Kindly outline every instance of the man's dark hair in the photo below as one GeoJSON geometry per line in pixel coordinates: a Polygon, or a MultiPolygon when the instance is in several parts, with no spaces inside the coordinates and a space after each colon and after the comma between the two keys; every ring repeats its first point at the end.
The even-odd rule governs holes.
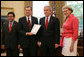
{"type": "Polygon", "coordinates": [[[15,17],[15,13],[13,12],[8,12],[7,16],[10,14],[14,15],[12,16],[15,17]]]}
{"type": "Polygon", "coordinates": [[[31,12],[32,11],[32,7],[30,6],[26,6],[25,9],[27,8],[31,8],[31,12]]]}

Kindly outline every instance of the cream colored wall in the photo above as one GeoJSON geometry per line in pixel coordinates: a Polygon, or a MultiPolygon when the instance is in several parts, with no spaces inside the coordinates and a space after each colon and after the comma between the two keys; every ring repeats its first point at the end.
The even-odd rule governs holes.
{"type": "Polygon", "coordinates": [[[14,12],[16,16],[15,19],[17,22],[19,18],[23,16],[24,16],[24,1],[1,1],[1,7],[9,7],[14,8],[14,12]]]}

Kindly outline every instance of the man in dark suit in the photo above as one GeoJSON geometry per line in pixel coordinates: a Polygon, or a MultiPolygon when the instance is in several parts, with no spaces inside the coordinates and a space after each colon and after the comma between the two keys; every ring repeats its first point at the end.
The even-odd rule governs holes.
{"type": "Polygon", "coordinates": [[[8,56],[19,56],[18,47],[18,43],[19,45],[18,40],[18,30],[17,26],[18,24],[15,20],[14,22],[15,14],[13,12],[9,12],[7,16],[8,16],[8,22],[4,22],[2,32],[2,45],[5,46],[6,50],[7,57],[8,56]]]}
{"type": "Polygon", "coordinates": [[[46,6],[45,5],[44,10],[45,17],[44,17],[40,19],[41,28],[39,32],[39,37],[38,46],[42,47],[41,48],[41,55],[44,56],[49,56],[47,55],[51,56],[55,56],[55,48],[57,48],[59,43],[60,35],[60,26],[58,18],[53,17],[51,14],[52,9],[51,8],[50,6],[46,6]]]}
{"type": "Polygon", "coordinates": [[[31,15],[32,13],[32,8],[29,6],[28,6],[25,8],[25,12],[26,16],[20,18],[19,21],[19,26],[20,40],[21,46],[23,50],[23,56],[36,56],[37,54],[37,36],[32,34],[31,31],[34,24],[38,24],[38,22],[37,18],[31,15]]]}

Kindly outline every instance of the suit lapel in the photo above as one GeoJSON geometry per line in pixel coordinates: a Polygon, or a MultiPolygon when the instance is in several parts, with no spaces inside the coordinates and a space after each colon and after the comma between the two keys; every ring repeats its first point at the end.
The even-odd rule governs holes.
{"type": "Polygon", "coordinates": [[[29,24],[26,18],[26,15],[24,18],[24,22],[28,30],[29,30],[29,24]]]}
{"type": "Polygon", "coordinates": [[[15,25],[16,25],[16,24],[15,20],[12,26],[11,31],[13,30],[15,25]]]}
{"type": "Polygon", "coordinates": [[[24,22],[27,27],[30,27],[28,26],[29,24],[27,20],[25,15],[24,20],[24,22]]]}
{"type": "Polygon", "coordinates": [[[28,22],[25,15],[24,20],[25,25],[28,25],[28,22]]]}
{"type": "Polygon", "coordinates": [[[34,24],[34,20],[32,16],[31,17],[31,26],[32,28],[34,24]]]}
{"type": "Polygon", "coordinates": [[[49,26],[52,22],[52,16],[51,15],[48,25],[49,28],[49,26]]]}
{"type": "Polygon", "coordinates": [[[52,22],[52,17],[51,15],[49,22],[48,21],[48,26],[47,30],[48,30],[52,22]]]}
{"type": "Polygon", "coordinates": [[[43,25],[46,31],[45,22],[45,16],[43,19],[43,25]]]}
{"type": "Polygon", "coordinates": [[[8,21],[6,25],[7,31],[8,33],[9,31],[9,23],[8,21]]]}
{"type": "Polygon", "coordinates": [[[13,26],[12,24],[12,27],[16,24],[14,20],[13,26]]]}

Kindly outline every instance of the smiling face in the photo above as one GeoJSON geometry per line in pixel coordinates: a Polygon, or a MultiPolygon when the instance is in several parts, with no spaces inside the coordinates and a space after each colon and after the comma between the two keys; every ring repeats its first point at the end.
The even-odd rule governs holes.
{"type": "Polygon", "coordinates": [[[28,16],[30,16],[32,12],[30,6],[29,8],[25,8],[25,14],[28,16]]]}
{"type": "Polygon", "coordinates": [[[8,17],[9,22],[12,22],[13,21],[15,17],[14,18],[13,14],[9,14],[8,17]]]}
{"type": "Polygon", "coordinates": [[[63,14],[67,17],[71,14],[71,10],[67,9],[63,9],[63,14]]]}
{"type": "Polygon", "coordinates": [[[45,7],[44,10],[45,17],[46,15],[48,17],[51,13],[51,9],[50,11],[49,7],[45,7]]]}

